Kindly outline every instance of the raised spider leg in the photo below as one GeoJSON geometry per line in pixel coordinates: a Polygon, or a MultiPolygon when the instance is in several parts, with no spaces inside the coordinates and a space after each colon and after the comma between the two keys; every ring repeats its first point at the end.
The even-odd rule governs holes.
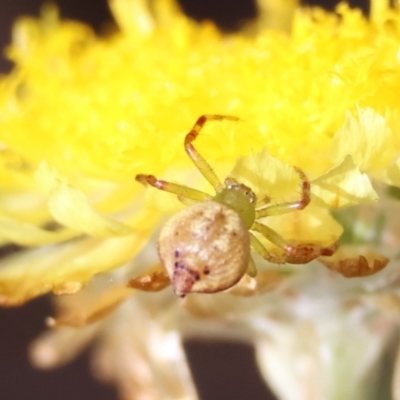
{"type": "Polygon", "coordinates": [[[232,116],[219,115],[215,114],[216,115],[203,115],[199,117],[195,124],[189,133],[185,136],[185,149],[187,153],[197,168],[208,182],[212,185],[217,193],[221,191],[224,187],[215,173],[211,167],[204,158],[200,155],[198,151],[194,148],[193,143],[206,123],[210,121],[216,121],[227,120],[238,121],[239,118],[232,116]]]}
{"type": "Polygon", "coordinates": [[[194,200],[195,202],[209,200],[213,197],[208,194],[198,190],[181,185],[157,179],[154,175],[137,174],[135,180],[145,185],[148,184],[160,190],[166,191],[177,195],[181,202],[183,198],[188,198],[194,200]]]}
{"type": "Polygon", "coordinates": [[[292,202],[288,202],[280,204],[269,206],[255,211],[255,218],[258,219],[263,217],[280,215],[291,212],[297,210],[301,210],[305,208],[309,204],[310,200],[310,183],[307,177],[303,171],[296,167],[294,167],[296,171],[300,177],[301,181],[301,196],[300,200],[292,202]]]}

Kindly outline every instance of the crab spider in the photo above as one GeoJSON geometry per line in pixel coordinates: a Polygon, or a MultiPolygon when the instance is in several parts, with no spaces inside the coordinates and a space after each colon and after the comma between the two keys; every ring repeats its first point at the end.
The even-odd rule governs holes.
{"type": "Polygon", "coordinates": [[[185,138],[184,143],[185,150],[194,164],[207,181],[214,187],[215,194],[211,195],[193,188],[161,180],[152,175],[138,174],[135,179],[139,182],[175,194],[185,204],[191,204],[171,217],[162,228],[158,243],[158,252],[163,268],[157,268],[142,276],[131,280],[129,286],[149,291],[161,290],[171,283],[177,295],[183,296],[189,293],[213,293],[232,288],[246,273],[254,277],[257,271],[251,256],[251,247],[267,261],[280,264],[285,263],[304,264],[322,255],[332,255],[336,249],[336,243],[329,247],[324,247],[311,243],[289,243],[279,234],[267,226],[257,221],[257,219],[285,214],[297,210],[303,210],[310,203],[310,182],[303,171],[294,167],[300,179],[301,196],[299,200],[275,205],[268,205],[269,199],[263,199],[258,202],[255,194],[251,188],[230,177],[226,178],[223,185],[212,168],[196,149],[193,144],[205,124],[210,121],[232,120],[237,121],[237,117],[218,115],[202,115],[185,138]],[[281,251],[279,255],[270,253],[252,231],[260,233],[281,251]]]}

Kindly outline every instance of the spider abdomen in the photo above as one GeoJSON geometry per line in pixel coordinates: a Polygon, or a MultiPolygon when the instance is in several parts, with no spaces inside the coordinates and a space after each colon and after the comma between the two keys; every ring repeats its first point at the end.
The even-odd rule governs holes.
{"type": "Polygon", "coordinates": [[[247,227],[238,213],[226,205],[213,201],[204,201],[186,208],[172,216],[165,224],[160,234],[158,248],[160,258],[168,274],[176,294],[181,296],[190,293],[214,293],[230,288],[239,281],[248,268],[250,257],[250,237],[247,227]]]}

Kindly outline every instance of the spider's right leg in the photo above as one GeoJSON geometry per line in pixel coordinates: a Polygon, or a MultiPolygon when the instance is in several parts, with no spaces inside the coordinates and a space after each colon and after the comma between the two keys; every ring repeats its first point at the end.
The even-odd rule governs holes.
{"type": "Polygon", "coordinates": [[[148,184],[160,190],[166,191],[177,195],[178,197],[191,199],[197,201],[202,201],[211,200],[213,197],[204,192],[185,186],[157,179],[154,175],[137,174],[135,180],[145,185],[148,184]]]}
{"type": "Polygon", "coordinates": [[[263,258],[269,261],[277,263],[306,264],[315,259],[321,256],[330,256],[335,253],[339,245],[338,240],[332,243],[293,241],[295,240],[286,241],[276,232],[267,226],[255,221],[251,229],[261,233],[262,235],[277,247],[283,250],[282,256],[271,255],[253,234],[251,243],[255,250],[259,252],[263,258]]]}
{"type": "Polygon", "coordinates": [[[232,116],[214,114],[212,115],[204,115],[200,116],[191,130],[185,137],[185,149],[187,153],[193,162],[200,172],[204,177],[214,188],[217,193],[221,191],[224,187],[215,173],[211,167],[208,163],[200,154],[193,145],[194,140],[195,140],[206,123],[210,121],[216,121],[227,120],[238,121],[239,118],[232,116]]]}

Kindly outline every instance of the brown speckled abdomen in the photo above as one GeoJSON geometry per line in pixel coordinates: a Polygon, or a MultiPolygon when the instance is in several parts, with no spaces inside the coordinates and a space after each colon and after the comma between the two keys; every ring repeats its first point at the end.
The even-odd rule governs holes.
{"type": "Polygon", "coordinates": [[[223,204],[213,201],[205,201],[186,208],[172,216],[165,224],[160,234],[158,245],[159,256],[170,278],[176,294],[181,296],[191,292],[204,293],[215,293],[229,288],[239,281],[246,271],[249,263],[250,255],[250,236],[247,228],[238,213],[223,204]]]}

